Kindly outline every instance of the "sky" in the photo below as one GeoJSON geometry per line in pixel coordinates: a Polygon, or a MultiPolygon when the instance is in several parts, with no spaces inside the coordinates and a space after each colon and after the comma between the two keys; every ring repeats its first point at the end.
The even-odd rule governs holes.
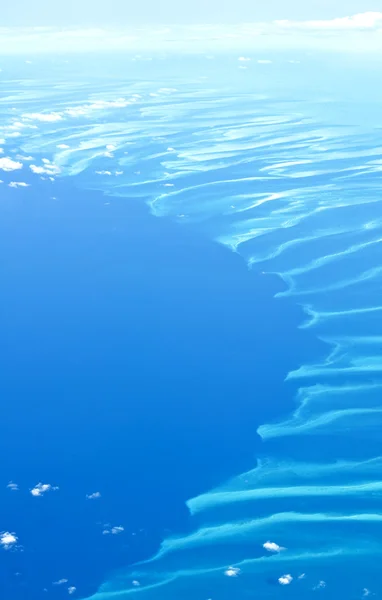
{"type": "Polygon", "coordinates": [[[44,0],[20,0],[16,2],[6,2],[1,15],[1,27],[21,26],[25,27],[44,26],[81,26],[122,25],[164,23],[182,24],[219,22],[228,23],[282,19],[304,20],[340,17],[368,11],[379,11],[381,7],[381,0],[328,0],[288,0],[212,0],[107,0],[66,0],[66,2],[48,2],[44,0]]]}

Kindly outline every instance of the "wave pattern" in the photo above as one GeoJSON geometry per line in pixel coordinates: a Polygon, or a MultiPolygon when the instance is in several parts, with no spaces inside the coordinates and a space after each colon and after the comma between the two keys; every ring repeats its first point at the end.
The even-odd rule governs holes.
{"type": "Polygon", "coordinates": [[[42,151],[62,175],[75,177],[79,185],[103,190],[107,195],[145,199],[155,215],[179,220],[179,226],[196,226],[243,257],[252,269],[279,275],[287,286],[278,296],[293,301],[305,308],[306,320],[300,324],[329,345],[326,360],[314,363],[308,361],[287,376],[299,385],[294,413],[279,422],[260,426],[264,456],[253,470],[187,502],[195,527],[191,534],[165,539],[156,556],[105,583],[93,600],[127,598],[132,594],[155,600],[261,598],[290,593],[305,597],[320,592],[334,598],[339,593],[350,599],[382,592],[379,563],[382,557],[382,462],[380,442],[382,427],[382,337],[380,292],[382,281],[382,149],[378,130],[364,125],[357,106],[344,125],[342,116],[345,100],[325,115],[325,103],[301,98],[257,95],[244,86],[240,93],[223,86],[218,88],[196,79],[192,82],[181,79],[165,88],[149,84],[111,84],[100,92],[89,84],[81,93],[88,96],[80,101],[69,83],[35,93],[13,94],[16,109],[3,132],[4,137],[18,121],[20,152],[40,157],[42,151]],[[269,539],[281,547],[271,554],[263,545],[269,539]]]}

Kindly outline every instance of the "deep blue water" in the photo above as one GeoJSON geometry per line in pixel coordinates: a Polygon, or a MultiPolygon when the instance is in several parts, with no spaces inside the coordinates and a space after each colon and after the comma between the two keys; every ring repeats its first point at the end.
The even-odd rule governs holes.
{"type": "Polygon", "coordinates": [[[295,333],[302,312],[291,305],[280,310],[280,302],[272,298],[284,286],[274,278],[249,271],[241,258],[189,229],[150,216],[144,204],[115,199],[107,206],[101,193],[81,191],[60,182],[54,186],[55,201],[44,185],[34,190],[6,190],[1,200],[0,240],[2,295],[1,303],[2,487],[2,528],[17,532],[25,551],[2,553],[2,597],[33,600],[45,597],[45,586],[53,598],[68,594],[65,586],[52,587],[51,583],[66,577],[82,596],[94,592],[111,571],[154,553],[164,535],[189,529],[186,500],[223,482],[227,477],[253,466],[260,443],[255,428],[288,408],[293,387],[286,389],[282,381],[288,371],[301,363],[305,351],[315,352],[317,345],[306,332],[295,333]],[[32,498],[27,491],[41,480],[61,488],[41,498],[32,498]],[[123,525],[125,532],[111,538],[101,534],[104,524],[123,525]],[[5,487],[9,480],[19,483],[20,491],[14,493],[5,487]],[[85,495],[98,490],[103,497],[89,502],[85,495]]]}

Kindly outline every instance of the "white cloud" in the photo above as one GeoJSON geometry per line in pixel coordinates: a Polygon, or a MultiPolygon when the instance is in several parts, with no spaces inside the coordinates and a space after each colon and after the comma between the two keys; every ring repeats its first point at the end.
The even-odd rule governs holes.
{"type": "Polygon", "coordinates": [[[97,491],[98,492],[95,492],[91,494],[86,495],[86,498],[91,499],[97,499],[101,497],[101,493],[97,491]]]}
{"type": "Polygon", "coordinates": [[[99,175],[105,175],[110,176],[112,175],[111,171],[105,170],[102,170],[94,172],[99,175]]]}
{"type": "Polygon", "coordinates": [[[268,541],[263,544],[263,548],[270,552],[275,552],[277,553],[283,551],[281,550],[285,550],[285,548],[280,546],[276,543],[268,541]]]}
{"type": "Polygon", "coordinates": [[[285,575],[281,576],[278,580],[281,585],[288,585],[292,582],[293,578],[290,574],[285,575]]]}
{"type": "Polygon", "coordinates": [[[27,113],[22,115],[22,117],[26,119],[39,121],[42,122],[54,122],[62,120],[62,116],[61,114],[56,112],[51,112],[53,113],[27,113]]]}
{"type": "Polygon", "coordinates": [[[50,161],[49,159],[44,158],[42,159],[43,165],[44,166],[39,166],[32,164],[30,166],[31,171],[36,174],[43,174],[54,175],[61,172],[60,168],[50,161]]]}
{"type": "Polygon", "coordinates": [[[231,577],[235,577],[239,575],[241,569],[230,566],[224,573],[226,576],[231,577]]]}
{"type": "Polygon", "coordinates": [[[7,550],[16,544],[18,539],[17,537],[14,533],[6,532],[2,532],[0,535],[0,544],[3,548],[7,550]]]}
{"type": "MultiPolygon", "coordinates": [[[[73,107],[70,107],[64,111],[66,115],[73,117],[78,117],[85,116],[89,115],[92,111],[102,110],[110,108],[124,108],[133,103],[136,102],[136,98],[132,98],[130,101],[125,98],[119,98],[115,100],[97,100],[93,102],[73,107]]],[[[114,145],[112,149],[115,149],[114,145]]]]}
{"type": "Polygon", "coordinates": [[[62,585],[66,583],[68,583],[68,579],[64,578],[62,579],[61,579],[57,581],[53,582],[53,585],[62,585]]]}
{"type": "Polygon", "coordinates": [[[76,592],[76,588],[75,586],[71,586],[68,588],[68,592],[70,596],[71,595],[75,593],[76,592]]]}
{"type": "Polygon", "coordinates": [[[251,61],[251,59],[247,57],[240,57],[239,56],[238,61],[243,62],[247,62],[251,61]]]}
{"type": "Polygon", "coordinates": [[[58,487],[54,487],[50,484],[48,484],[38,483],[35,487],[30,490],[30,492],[33,496],[37,497],[42,495],[49,491],[54,491],[59,489],[58,487]]]}
{"type": "Polygon", "coordinates": [[[8,186],[13,188],[22,187],[29,187],[30,184],[23,182],[17,182],[13,181],[8,184],[8,186]]]}
{"type": "Polygon", "coordinates": [[[138,587],[140,586],[140,582],[137,580],[133,580],[132,583],[133,586],[138,587]]]}
{"type": "Polygon", "coordinates": [[[16,158],[18,158],[20,160],[29,161],[33,160],[33,157],[31,156],[26,156],[18,154],[17,156],[16,154],[16,158]]]}
{"type": "Polygon", "coordinates": [[[322,589],[326,587],[326,583],[325,581],[321,581],[312,589],[315,590],[322,589]]]}
{"type": "Polygon", "coordinates": [[[111,532],[114,536],[115,535],[122,533],[124,531],[124,527],[120,526],[115,526],[117,527],[112,527],[111,532]]]}
{"type": "Polygon", "coordinates": [[[104,100],[98,100],[88,106],[92,109],[97,109],[110,108],[108,107],[115,108],[123,108],[131,104],[131,101],[127,100],[126,99],[122,97],[115,100],[110,101],[104,100]]]}
{"type": "Polygon", "coordinates": [[[58,144],[56,147],[59,149],[66,149],[70,148],[70,146],[66,144],[58,144]]]}
{"type": "Polygon", "coordinates": [[[112,144],[108,144],[107,143],[106,148],[108,151],[112,151],[116,149],[116,146],[112,144]]]}
{"type": "Polygon", "coordinates": [[[18,121],[13,121],[12,124],[6,126],[6,130],[15,130],[17,131],[24,128],[31,129],[37,129],[39,128],[35,125],[28,124],[24,122],[18,121]]]}
{"type": "Polygon", "coordinates": [[[87,114],[87,112],[84,107],[73,107],[75,108],[70,108],[65,111],[67,115],[71,116],[72,117],[76,117],[83,116],[87,114]]]}
{"type": "Polygon", "coordinates": [[[15,161],[8,157],[3,157],[5,158],[0,158],[0,170],[7,171],[12,171],[20,169],[24,166],[21,162],[15,161]]]}
{"type": "Polygon", "coordinates": [[[14,491],[18,491],[19,489],[18,484],[14,483],[15,482],[10,481],[7,485],[6,487],[11,490],[14,491]]]}
{"type": "Polygon", "coordinates": [[[256,61],[258,62],[256,63],[261,64],[272,64],[272,60],[266,59],[260,59],[256,61]]]}
{"type": "Polygon", "coordinates": [[[109,528],[105,528],[102,533],[105,535],[111,534],[113,535],[117,535],[123,532],[124,531],[124,527],[120,526],[116,526],[109,528]]]}
{"type": "Polygon", "coordinates": [[[366,12],[350,16],[325,20],[298,21],[280,20],[273,22],[278,26],[283,28],[302,29],[329,30],[354,30],[377,29],[382,28],[382,12],[366,12]]]}
{"type": "Polygon", "coordinates": [[[38,166],[34,165],[30,165],[30,168],[33,173],[37,174],[41,174],[46,173],[46,171],[45,167],[38,166]]]}

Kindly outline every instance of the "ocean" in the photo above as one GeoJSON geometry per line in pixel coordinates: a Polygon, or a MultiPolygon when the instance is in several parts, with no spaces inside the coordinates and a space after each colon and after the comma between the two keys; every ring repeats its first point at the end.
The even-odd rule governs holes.
{"type": "Polygon", "coordinates": [[[1,301],[2,477],[0,531],[12,536],[0,551],[1,596],[8,600],[73,597],[107,600],[117,598],[226,600],[292,594],[303,599],[319,593],[357,598],[382,592],[378,567],[381,508],[379,312],[380,266],[380,86],[374,79],[380,67],[326,54],[297,56],[282,53],[259,60],[257,56],[125,56],[17,59],[3,59],[0,137],[4,138],[0,205],[1,301]]]}

